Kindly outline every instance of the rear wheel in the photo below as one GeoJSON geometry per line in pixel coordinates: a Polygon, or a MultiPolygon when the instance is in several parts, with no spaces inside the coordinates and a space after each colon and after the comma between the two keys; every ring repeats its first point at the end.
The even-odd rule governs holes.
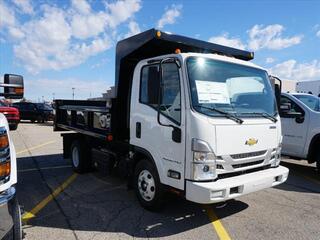
{"type": "Polygon", "coordinates": [[[136,166],[135,171],[134,178],[135,192],[138,199],[141,205],[146,209],[151,211],[155,211],[160,209],[163,204],[163,200],[164,190],[159,178],[157,171],[154,165],[150,161],[144,160],[140,160],[136,166]]]}
{"type": "Polygon", "coordinates": [[[90,156],[88,153],[88,146],[85,146],[84,141],[76,140],[75,139],[71,145],[70,152],[72,166],[75,172],[80,173],[84,173],[89,171],[90,169],[91,164],[90,163],[90,156]]]}

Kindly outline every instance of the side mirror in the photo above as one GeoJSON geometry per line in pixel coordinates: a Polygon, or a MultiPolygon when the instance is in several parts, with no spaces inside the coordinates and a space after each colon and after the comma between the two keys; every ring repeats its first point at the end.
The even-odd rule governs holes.
{"type": "Polygon", "coordinates": [[[19,75],[11,74],[5,74],[4,77],[4,83],[2,83],[1,82],[0,87],[4,87],[4,91],[1,95],[8,99],[19,99],[23,98],[24,94],[24,84],[23,77],[19,75]]]}

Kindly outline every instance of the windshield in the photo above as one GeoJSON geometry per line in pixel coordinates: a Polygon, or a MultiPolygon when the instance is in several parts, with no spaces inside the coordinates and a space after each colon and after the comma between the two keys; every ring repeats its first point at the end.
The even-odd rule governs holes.
{"type": "Polygon", "coordinates": [[[295,95],[293,96],[297,98],[311,109],[315,111],[320,112],[319,99],[319,98],[313,95],[295,95]]]}
{"type": "Polygon", "coordinates": [[[204,58],[196,57],[192,57],[187,60],[187,66],[191,90],[192,104],[195,110],[204,114],[212,116],[221,116],[222,114],[216,111],[211,111],[207,108],[212,108],[238,116],[243,117],[265,117],[266,115],[275,116],[277,112],[275,97],[266,71],[251,67],[204,58]]]}
{"type": "Polygon", "coordinates": [[[53,110],[52,107],[46,104],[37,104],[37,107],[42,110],[53,110]]]}

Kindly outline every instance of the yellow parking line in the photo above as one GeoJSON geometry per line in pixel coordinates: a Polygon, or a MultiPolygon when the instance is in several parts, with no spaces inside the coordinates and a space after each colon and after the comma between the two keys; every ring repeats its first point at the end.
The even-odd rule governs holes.
{"type": "Polygon", "coordinates": [[[16,155],[21,154],[27,152],[31,150],[34,150],[42,147],[53,143],[56,142],[55,140],[53,141],[49,141],[39,145],[32,147],[26,149],[18,152],[17,151],[16,155]]]}
{"type": "Polygon", "coordinates": [[[217,216],[212,208],[213,207],[207,206],[206,205],[205,209],[208,216],[218,236],[220,240],[231,240],[231,239],[228,233],[224,227],[222,223],[217,216]]]}
{"type": "Polygon", "coordinates": [[[72,175],[63,183],[57,188],[49,195],[40,202],[29,212],[25,212],[22,217],[23,222],[25,223],[32,218],[34,218],[36,214],[40,211],[49,203],[62,192],[75,180],[78,175],[79,174],[75,173],[72,175]]]}

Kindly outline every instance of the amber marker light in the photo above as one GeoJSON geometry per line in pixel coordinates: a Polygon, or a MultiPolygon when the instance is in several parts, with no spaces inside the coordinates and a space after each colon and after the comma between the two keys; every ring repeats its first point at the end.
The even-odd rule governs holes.
{"type": "Polygon", "coordinates": [[[6,162],[4,163],[0,163],[0,177],[5,177],[10,175],[10,162],[6,162]]]}
{"type": "Polygon", "coordinates": [[[24,89],[22,88],[15,88],[14,90],[16,94],[23,94],[24,93],[24,89]]]}
{"type": "Polygon", "coordinates": [[[0,148],[5,148],[9,146],[9,141],[7,135],[3,135],[1,136],[0,137],[0,148]]]}

